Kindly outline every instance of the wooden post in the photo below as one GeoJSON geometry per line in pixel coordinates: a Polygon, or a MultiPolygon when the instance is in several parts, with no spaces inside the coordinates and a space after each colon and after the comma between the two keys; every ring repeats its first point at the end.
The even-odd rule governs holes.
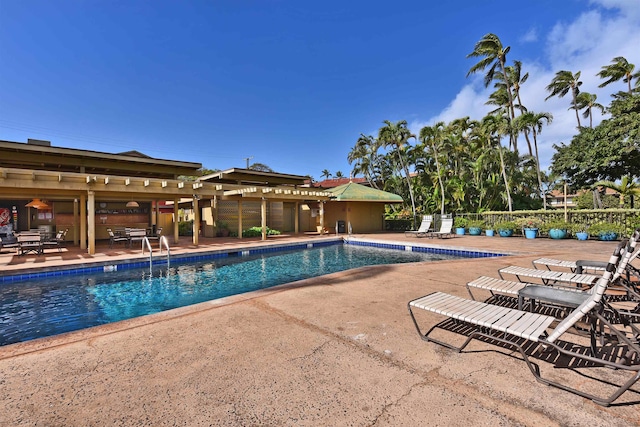
{"type": "Polygon", "coordinates": [[[82,193],[80,197],[80,246],[82,250],[87,249],[87,198],[86,194],[82,193]]]}
{"type": "Polygon", "coordinates": [[[94,191],[88,191],[87,210],[87,220],[88,242],[88,254],[92,255],[95,254],[96,228],[95,230],[95,195],[94,191]]]}
{"type": "Polygon", "coordinates": [[[193,234],[193,244],[198,247],[199,242],[200,220],[200,212],[198,202],[198,198],[194,196],[192,204],[194,213],[193,234]]]}
{"type": "Polygon", "coordinates": [[[79,225],[78,216],[79,218],[78,199],[76,198],[74,199],[73,212],[73,239],[74,245],[79,245],[80,241],[79,232],[79,225]]]}
{"type": "Polygon", "coordinates": [[[180,199],[176,198],[173,201],[174,205],[173,220],[173,228],[174,244],[178,244],[179,242],[179,200],[180,199]]]}
{"type": "Polygon", "coordinates": [[[242,237],[242,231],[243,223],[242,219],[243,215],[242,210],[242,200],[238,200],[238,238],[241,239],[242,237]]]}
{"type": "Polygon", "coordinates": [[[265,198],[263,197],[261,201],[261,226],[262,228],[261,233],[261,237],[263,241],[267,239],[267,223],[266,225],[267,220],[266,216],[267,210],[267,202],[265,198]]]}

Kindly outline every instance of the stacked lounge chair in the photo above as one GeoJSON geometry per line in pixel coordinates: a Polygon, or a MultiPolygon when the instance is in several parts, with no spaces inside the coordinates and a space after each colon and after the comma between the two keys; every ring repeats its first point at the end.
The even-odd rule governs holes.
{"type": "Polygon", "coordinates": [[[608,287],[623,276],[631,260],[637,256],[636,245],[640,236],[640,232],[636,231],[630,240],[621,242],[616,248],[605,267],[602,275],[597,277],[588,291],[504,280],[481,277],[475,281],[475,287],[507,295],[519,297],[519,309],[512,308],[463,298],[440,292],[436,292],[408,302],[408,309],[417,331],[423,340],[430,341],[458,351],[463,350],[472,339],[486,338],[518,350],[537,381],[572,392],[606,406],[613,402],[640,379],[640,331],[629,319],[612,307],[605,296],[608,287]],[[544,353],[556,352],[559,360],[567,357],[592,366],[602,366],[630,372],[632,376],[608,396],[597,396],[548,378],[543,378],[537,365],[531,359],[537,350],[544,353]],[[554,316],[522,310],[522,300],[528,300],[531,311],[534,307],[534,301],[549,301],[564,308],[565,317],[552,329],[552,324],[559,321],[554,316]],[[436,328],[454,331],[470,329],[466,340],[460,347],[429,337],[436,328]],[[585,351],[579,343],[569,343],[568,331],[586,319],[590,327],[590,351],[585,351]],[[444,321],[432,326],[426,333],[421,330],[416,313],[419,309],[448,317],[444,321]],[[450,323],[463,324],[468,328],[452,329],[450,323]],[[536,351],[530,353],[534,346],[536,351]]]}

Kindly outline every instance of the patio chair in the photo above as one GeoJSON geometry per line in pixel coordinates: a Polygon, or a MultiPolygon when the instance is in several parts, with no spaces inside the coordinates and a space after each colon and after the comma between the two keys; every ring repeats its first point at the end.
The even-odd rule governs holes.
{"type": "MultiPolygon", "coordinates": [[[[493,297],[497,294],[520,298],[524,295],[530,294],[543,295],[566,295],[568,305],[574,305],[576,300],[575,292],[583,292],[585,288],[574,288],[562,286],[563,279],[571,283],[572,278],[591,276],[579,275],[579,271],[563,276],[552,275],[544,276],[550,270],[538,270],[542,276],[543,282],[552,279],[562,282],[557,287],[548,283],[541,285],[520,280],[519,274],[521,267],[512,266],[500,270],[512,272],[519,278],[518,282],[482,276],[466,284],[470,296],[475,300],[471,288],[487,290],[493,297]],[[567,291],[574,292],[573,294],[566,294],[567,291]],[[553,291],[543,289],[558,289],[553,291]]],[[[634,268],[630,263],[640,254],[640,249],[636,249],[640,240],[640,229],[634,232],[631,239],[623,241],[622,259],[617,268],[616,275],[616,285],[620,285],[627,290],[627,296],[631,299],[636,298],[640,303],[640,295],[630,288],[628,275],[629,268],[634,268]]],[[[573,281],[581,286],[592,279],[581,281],[573,281]]],[[[524,275],[532,271],[524,269],[524,275]]],[[[602,270],[606,270],[606,264],[602,270]]],[[[532,277],[538,277],[533,273],[532,277]]],[[[554,280],[553,284],[558,283],[554,280]]]]}
{"type": "Polygon", "coordinates": [[[436,237],[441,238],[450,237],[456,235],[452,233],[453,225],[453,218],[450,214],[448,215],[443,215],[441,218],[441,225],[439,231],[435,231],[427,234],[430,237],[436,237]]]}
{"type": "MultiPolygon", "coordinates": [[[[542,257],[544,258],[539,258],[532,261],[533,267],[537,269],[541,266],[546,267],[547,270],[552,270],[552,267],[568,268],[572,272],[576,272],[579,267],[578,263],[582,263],[583,270],[588,268],[591,270],[602,272],[606,267],[607,262],[595,261],[573,261],[542,257]]],[[[582,273],[582,270],[577,272],[582,273]]]]}
{"type": "Polygon", "coordinates": [[[510,274],[515,276],[519,281],[523,281],[521,277],[540,279],[544,285],[563,283],[570,285],[574,285],[581,286],[585,285],[592,286],[599,277],[598,275],[588,274],[582,274],[571,272],[564,272],[531,268],[516,266],[508,266],[498,270],[498,273],[501,279],[504,279],[504,274],[510,274]]]}
{"type": "MultiPolygon", "coordinates": [[[[604,293],[613,279],[624,247],[623,241],[612,254],[605,272],[582,303],[552,329],[551,325],[556,321],[555,317],[470,300],[440,292],[435,292],[408,302],[408,309],[415,327],[421,338],[460,352],[474,339],[482,339],[486,342],[514,348],[520,353],[534,377],[539,381],[590,399],[604,407],[612,403],[640,379],[640,345],[637,340],[629,339],[624,332],[619,330],[601,314],[604,293]],[[576,366],[591,368],[605,367],[631,372],[631,377],[621,385],[614,384],[617,388],[611,395],[600,397],[559,382],[543,377],[537,364],[530,359],[535,355],[539,355],[559,367],[571,360],[570,369],[577,370],[576,366]],[[568,338],[566,332],[586,316],[591,326],[590,352],[578,343],[563,341],[568,338]],[[446,316],[445,320],[431,327],[426,333],[422,332],[414,311],[418,309],[446,316]],[[468,330],[467,337],[460,347],[428,336],[437,328],[455,333],[468,330]],[[598,324],[606,327],[618,341],[608,340],[605,346],[598,347],[595,335],[598,324]]],[[[595,379],[590,371],[587,377],[595,379]]]]}
{"type": "Polygon", "coordinates": [[[42,241],[43,250],[49,248],[57,248],[59,253],[61,252],[65,237],[68,229],[64,230],[59,230],[54,238],[42,241]]]}
{"type": "Polygon", "coordinates": [[[1,251],[6,248],[6,249],[17,250],[19,249],[19,244],[16,237],[13,233],[10,233],[5,237],[0,238],[0,251],[1,251]]]}
{"type": "Polygon", "coordinates": [[[114,243],[122,242],[123,243],[128,244],[129,242],[129,238],[125,236],[116,236],[113,231],[109,228],[107,229],[110,239],[109,244],[109,248],[112,248],[114,243]]]}
{"type": "Polygon", "coordinates": [[[158,227],[156,230],[156,233],[153,235],[147,235],[148,240],[152,241],[153,240],[159,240],[162,234],[162,227],[158,227]]]}
{"type": "Polygon", "coordinates": [[[129,238],[129,246],[132,247],[134,242],[142,242],[147,236],[146,231],[145,229],[141,229],[131,228],[128,234],[129,238]]]}
{"type": "Polygon", "coordinates": [[[24,255],[30,252],[32,252],[38,255],[42,253],[42,245],[41,236],[39,232],[26,232],[24,233],[20,233],[16,236],[19,247],[19,254],[24,255]]]}
{"type": "MultiPolygon", "coordinates": [[[[545,285],[563,283],[576,284],[579,286],[586,285],[590,285],[595,282],[599,276],[595,274],[584,274],[585,269],[596,272],[603,272],[607,265],[607,262],[589,260],[567,261],[545,258],[533,260],[534,268],[528,268],[516,266],[509,266],[499,270],[499,275],[503,279],[503,274],[513,274],[521,281],[521,277],[534,278],[540,279],[545,285]],[[563,272],[549,269],[553,266],[569,268],[572,272],[563,272]],[[538,269],[537,265],[545,265],[547,269],[538,269]]],[[[630,263],[640,254],[640,246],[636,245],[640,238],[640,229],[637,229],[629,240],[629,248],[625,255],[629,260],[624,263],[625,267],[625,271],[620,273],[621,279],[619,283],[625,287],[629,293],[634,294],[640,297],[637,286],[631,277],[640,278],[640,271],[630,263]]]]}
{"type": "Polygon", "coordinates": [[[405,231],[405,237],[423,237],[427,235],[430,231],[431,226],[433,219],[433,215],[423,215],[423,218],[418,230],[413,230],[405,231]]]}

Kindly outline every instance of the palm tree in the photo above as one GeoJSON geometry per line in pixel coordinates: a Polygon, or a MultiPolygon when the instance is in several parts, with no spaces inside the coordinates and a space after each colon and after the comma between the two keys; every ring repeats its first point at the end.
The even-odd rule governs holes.
{"type": "Polygon", "coordinates": [[[377,162],[379,157],[377,153],[378,144],[374,137],[361,134],[355,145],[348,154],[347,159],[350,164],[355,163],[352,172],[353,176],[361,174],[365,177],[370,185],[375,188],[378,188],[375,176],[377,175],[376,171],[378,168],[377,162]]]}
{"type": "Polygon", "coordinates": [[[545,112],[540,113],[536,113],[528,111],[517,118],[524,128],[531,129],[533,139],[533,143],[535,151],[535,155],[533,157],[535,158],[536,168],[539,190],[543,200],[543,206],[546,211],[546,195],[543,188],[542,175],[540,165],[537,140],[537,136],[542,130],[543,123],[545,120],[547,125],[553,120],[553,116],[549,113],[545,112]]]}
{"type": "Polygon", "coordinates": [[[619,207],[624,208],[625,201],[625,197],[629,196],[631,199],[631,208],[634,209],[633,196],[639,194],[640,194],[640,185],[633,181],[631,177],[627,175],[622,177],[620,184],[610,181],[599,181],[593,184],[592,188],[602,187],[609,188],[615,190],[619,195],[619,207]]]}
{"type": "Polygon", "coordinates": [[[343,178],[344,176],[342,172],[341,171],[337,171],[335,174],[335,177],[338,178],[343,178]]]}
{"type": "Polygon", "coordinates": [[[637,79],[636,86],[640,80],[640,71],[633,73],[635,68],[634,64],[629,63],[626,58],[619,56],[621,57],[616,57],[612,60],[612,64],[602,67],[602,70],[596,75],[607,80],[598,86],[601,88],[615,82],[622,80],[628,85],[628,91],[630,95],[633,93],[631,83],[633,78],[637,79]]]}
{"type": "Polygon", "coordinates": [[[506,172],[504,157],[500,140],[501,137],[510,133],[509,129],[510,127],[508,119],[504,116],[494,115],[488,115],[483,118],[478,131],[482,133],[487,142],[487,146],[492,148],[497,149],[499,155],[502,177],[504,181],[506,191],[507,201],[509,212],[513,210],[509,183],[506,172]]]}
{"type": "Polygon", "coordinates": [[[331,172],[327,169],[323,169],[321,173],[321,177],[327,179],[331,177],[331,172]]]}
{"type": "MultiPolygon", "coordinates": [[[[509,109],[509,117],[512,121],[515,117],[515,113],[512,89],[512,85],[506,71],[506,55],[510,50],[510,46],[503,47],[502,43],[496,34],[488,33],[479,41],[475,44],[473,52],[467,55],[467,58],[472,57],[484,57],[480,61],[470,68],[467,74],[468,76],[489,67],[489,70],[485,76],[484,81],[485,88],[495,79],[496,71],[501,73],[505,83],[507,92],[509,109]]],[[[517,152],[517,138],[512,134],[510,134],[512,145],[517,152]]]]}
{"type": "Polygon", "coordinates": [[[583,84],[579,80],[581,72],[579,71],[574,74],[570,71],[564,70],[557,72],[550,84],[545,89],[550,92],[549,96],[544,99],[547,100],[554,96],[558,96],[560,98],[564,97],[571,90],[573,99],[572,105],[575,111],[579,129],[581,125],[577,107],[577,97],[580,92],[579,87],[583,84]]]}
{"type": "MultiPolygon", "coordinates": [[[[507,66],[507,73],[513,86],[514,99],[517,99],[517,103],[514,107],[519,109],[521,115],[527,111],[526,107],[522,103],[520,93],[521,86],[528,80],[529,74],[525,72],[524,76],[521,75],[522,71],[522,65],[521,61],[513,60],[514,66],[507,66]]],[[[529,155],[533,156],[532,144],[529,137],[529,133],[526,129],[524,132],[525,139],[528,147],[529,155]]]]}
{"type": "Polygon", "coordinates": [[[412,208],[414,227],[416,226],[416,213],[415,200],[408,166],[404,160],[405,154],[409,139],[415,137],[408,128],[406,120],[402,120],[395,123],[385,120],[385,126],[379,129],[378,142],[386,148],[391,147],[396,153],[402,168],[405,174],[405,178],[407,183],[412,206],[412,208]]]}
{"type": "Polygon", "coordinates": [[[441,191],[441,214],[445,214],[445,191],[443,181],[443,177],[439,160],[438,146],[442,139],[444,129],[445,125],[444,122],[437,122],[433,127],[426,126],[421,129],[419,134],[419,138],[422,143],[429,146],[432,152],[432,158],[435,160],[437,177],[441,191]]]}
{"type": "Polygon", "coordinates": [[[593,128],[593,120],[592,113],[594,108],[599,109],[601,113],[604,113],[606,107],[596,102],[597,98],[597,95],[586,92],[581,92],[577,98],[577,105],[576,107],[580,110],[584,109],[585,110],[582,114],[584,119],[589,118],[590,128],[593,128]]]}

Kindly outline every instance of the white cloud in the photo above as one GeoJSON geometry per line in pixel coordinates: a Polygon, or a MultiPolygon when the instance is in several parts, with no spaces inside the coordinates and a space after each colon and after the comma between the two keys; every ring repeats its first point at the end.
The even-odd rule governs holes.
{"type": "MultiPolygon", "coordinates": [[[[604,88],[597,88],[604,81],[595,75],[615,57],[622,56],[640,68],[640,10],[637,0],[593,0],[594,9],[578,15],[574,21],[556,24],[546,38],[546,46],[539,58],[543,63],[522,59],[523,72],[529,72],[530,77],[522,87],[521,94],[523,104],[532,112],[550,112],[554,117],[552,124],[544,127],[538,141],[542,168],[548,168],[554,151],[552,144],[569,143],[576,132],[577,123],[574,110],[570,110],[571,94],[561,98],[554,97],[545,102],[548,93],[545,89],[559,70],[581,71],[582,91],[596,93],[598,102],[607,107],[611,100],[610,94],[626,89],[623,82],[614,83],[604,88]],[[608,13],[601,10],[598,5],[607,8],[616,8],[620,13],[608,13]]],[[[416,120],[409,126],[415,132],[425,125],[431,125],[440,120],[447,122],[460,117],[469,116],[473,119],[481,119],[491,108],[484,105],[490,92],[482,87],[481,76],[475,76],[471,83],[462,88],[451,103],[438,115],[424,121],[416,120]]],[[[594,113],[594,127],[603,119],[599,113],[594,113]]],[[[509,60],[518,58],[516,50],[512,49],[509,60]]],[[[588,125],[588,121],[579,116],[583,125],[588,125]]]]}
{"type": "Polygon", "coordinates": [[[537,30],[535,27],[530,29],[520,38],[520,42],[524,43],[528,43],[537,41],[538,39],[538,35],[537,30]]]}

